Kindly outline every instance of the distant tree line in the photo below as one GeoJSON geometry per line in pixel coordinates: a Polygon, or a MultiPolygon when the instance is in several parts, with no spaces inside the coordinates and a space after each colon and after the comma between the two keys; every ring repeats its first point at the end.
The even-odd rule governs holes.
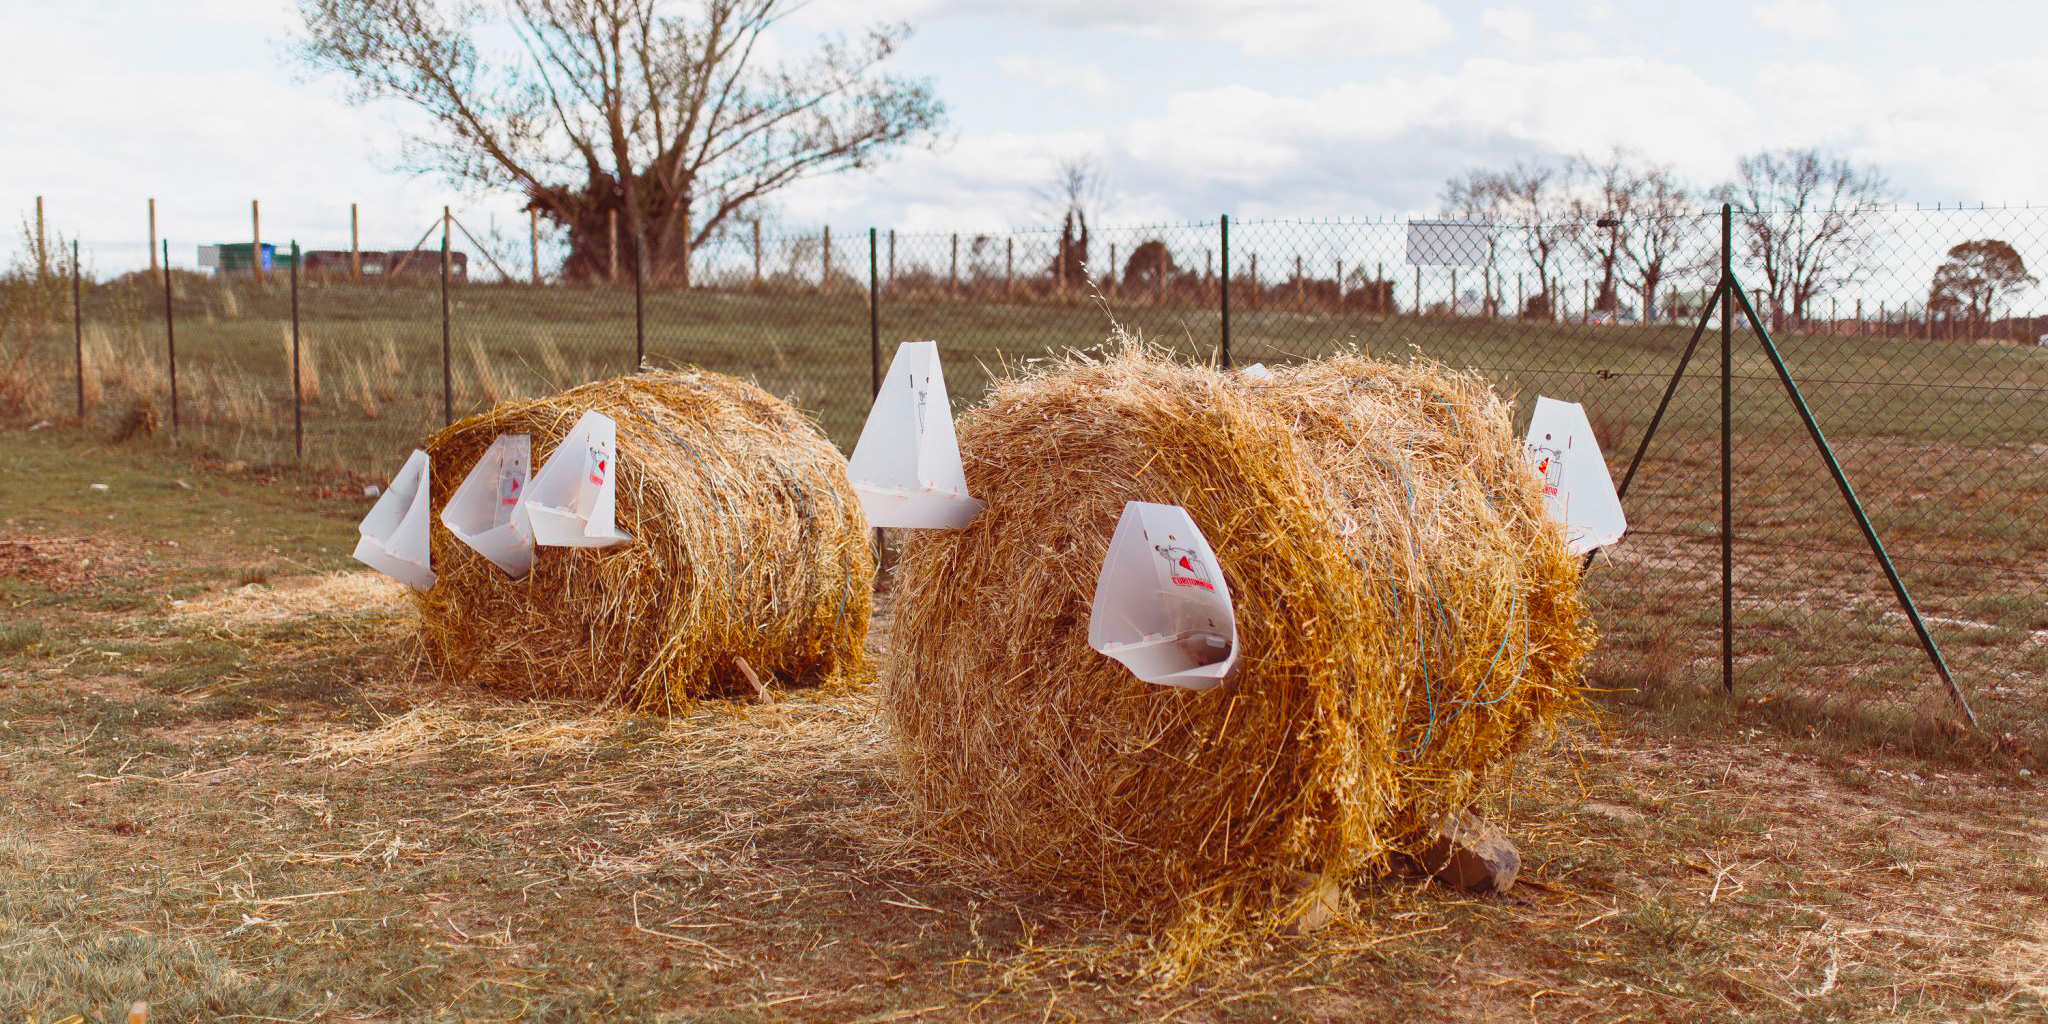
{"type": "MultiPolygon", "coordinates": [[[[1488,226],[1487,270],[1495,272],[1503,256],[1517,256],[1537,277],[1537,287],[1518,314],[1551,319],[1556,272],[1563,257],[1577,256],[1596,272],[1591,311],[1618,311],[1627,297],[1648,317],[1658,316],[1657,299],[1676,278],[1712,279],[1718,254],[1709,207],[1725,202],[1732,207],[1735,256],[1753,274],[1775,328],[1821,318],[1822,301],[1870,278],[1889,254],[1879,249],[1883,219],[1872,215],[1896,202],[1893,190],[1883,171],[1811,148],[1759,152],[1738,160],[1733,178],[1707,187],[1686,181],[1672,167],[1623,148],[1599,158],[1579,156],[1553,162],[1521,161],[1504,169],[1476,168],[1447,180],[1441,198],[1444,217],[1488,226]]],[[[1985,238],[1953,246],[1930,284],[1926,315],[1984,322],[2005,314],[2012,298],[2037,282],[2008,242],[1985,238]]],[[[1498,272],[1483,274],[1486,309],[1496,311],[1498,272]]]]}

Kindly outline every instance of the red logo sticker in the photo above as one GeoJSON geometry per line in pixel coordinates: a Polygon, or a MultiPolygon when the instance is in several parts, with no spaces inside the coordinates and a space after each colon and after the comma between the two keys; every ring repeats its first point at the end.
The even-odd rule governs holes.
{"type": "Polygon", "coordinates": [[[1160,545],[1154,550],[1169,562],[1169,581],[1176,587],[1192,587],[1214,592],[1216,588],[1206,577],[1210,574],[1192,548],[1160,545]]]}

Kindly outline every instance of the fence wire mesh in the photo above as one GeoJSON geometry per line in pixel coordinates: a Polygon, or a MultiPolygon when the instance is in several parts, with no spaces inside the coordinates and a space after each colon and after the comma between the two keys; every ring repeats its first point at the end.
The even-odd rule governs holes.
{"type": "MultiPolygon", "coordinates": [[[[229,462],[293,464],[380,480],[443,418],[650,365],[695,365],[752,379],[810,412],[844,449],[857,438],[877,372],[902,340],[940,340],[956,406],[973,404],[992,380],[1044,356],[1102,345],[1114,324],[1193,359],[1283,363],[1354,347],[1394,359],[1416,354],[1486,374],[1525,412],[1537,392],[1586,404],[1617,481],[1643,437],[1689,338],[1705,331],[1627,495],[1631,535],[1601,557],[1586,586],[1604,636],[1594,675],[1600,683],[1669,701],[1719,700],[1721,329],[1709,300],[1723,268],[1719,212],[1688,211],[1630,221],[1432,226],[1401,221],[1265,221],[971,234],[837,232],[727,235],[695,249],[681,267],[638,281],[630,252],[599,281],[534,283],[472,258],[444,284],[438,248],[374,276],[306,264],[298,275],[170,273],[145,272],[81,282],[75,333],[67,262],[57,258],[32,281],[17,269],[7,311],[8,403],[35,417],[70,417],[80,394],[96,430],[172,432],[170,333],[175,330],[178,443],[229,462]],[[298,304],[298,420],[293,389],[293,297],[298,304]]],[[[1880,210],[1821,225],[1814,214],[1736,211],[1730,268],[1752,299],[1986,729],[2048,761],[2048,388],[2048,324],[2024,256],[2048,249],[2044,210],[1880,210]],[[1811,252],[1789,242],[1825,226],[1832,241],[1811,252]]],[[[1861,730],[1886,741],[1945,728],[1955,712],[1762,344],[1737,313],[1729,344],[1736,697],[1785,726],[1861,730]]]]}

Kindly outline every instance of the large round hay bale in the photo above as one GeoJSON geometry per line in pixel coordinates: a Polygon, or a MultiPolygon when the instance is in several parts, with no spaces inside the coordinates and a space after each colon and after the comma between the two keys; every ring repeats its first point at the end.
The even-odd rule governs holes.
{"type": "Polygon", "coordinates": [[[1306,872],[1342,882],[1430,839],[1443,812],[1465,807],[1542,727],[1582,701],[1578,663],[1593,641],[1577,601],[1578,566],[1545,514],[1502,403],[1482,380],[1429,365],[1398,366],[1354,357],[1313,364],[1261,381],[1129,350],[1101,362],[1072,361],[998,386],[988,404],[965,415],[958,431],[970,489],[988,509],[964,530],[914,534],[902,563],[886,704],[913,792],[936,833],[1006,871],[1121,910],[1175,909],[1191,942],[1249,911],[1307,909],[1307,898],[1275,904],[1306,872]],[[1241,652],[1237,676],[1217,689],[1198,692],[1146,684],[1087,644],[1090,605],[1100,565],[1124,504],[1134,500],[1184,505],[1214,548],[1235,604],[1241,652]]]}
{"type": "Polygon", "coordinates": [[[488,446],[501,434],[530,434],[538,467],[586,411],[601,412],[617,422],[616,521],[633,539],[608,549],[539,548],[529,575],[514,581],[435,523],[431,545],[438,581],[422,598],[422,633],[429,659],[445,677],[519,695],[572,697],[662,711],[697,697],[750,691],[739,662],[783,684],[826,681],[858,667],[867,629],[874,568],[864,516],[847,477],[845,459],[813,423],[791,406],[746,382],[707,371],[645,373],[587,384],[550,397],[511,402],[443,429],[427,441],[435,515],[488,446]]]}

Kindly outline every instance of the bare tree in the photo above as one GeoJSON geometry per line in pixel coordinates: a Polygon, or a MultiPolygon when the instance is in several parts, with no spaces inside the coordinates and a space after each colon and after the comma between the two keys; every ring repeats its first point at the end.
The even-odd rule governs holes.
{"type": "Polygon", "coordinates": [[[1854,166],[1844,159],[1807,149],[1757,153],[1741,159],[1735,180],[1716,188],[1714,198],[1736,207],[1737,226],[1747,258],[1760,267],[1771,303],[1773,328],[1782,328],[1787,311],[1794,322],[1805,320],[1816,299],[1862,278],[1872,269],[1871,213],[1892,200],[1889,184],[1880,171],[1854,166]]]}
{"type": "Polygon", "coordinates": [[[1564,177],[1555,169],[1519,162],[1501,180],[1506,197],[1503,206],[1510,214],[1511,223],[1520,223],[1523,247],[1536,271],[1543,304],[1540,315],[1553,318],[1556,312],[1550,308],[1551,284],[1551,260],[1574,243],[1580,227],[1565,208],[1564,177]]]}
{"type": "Polygon", "coordinates": [[[1489,225],[1486,269],[1487,305],[1490,312],[1495,305],[1491,289],[1499,276],[1497,259],[1501,241],[1511,239],[1537,273],[1539,291],[1517,315],[1549,318],[1555,314],[1550,308],[1552,261],[1578,238],[1564,172],[1555,167],[1519,161],[1507,170],[1474,169],[1447,182],[1443,198],[1446,216],[1489,225]]]}
{"type": "Polygon", "coordinates": [[[1579,173],[1592,187],[1573,200],[1580,249],[1601,268],[1601,283],[1592,308],[1599,310],[1619,309],[1619,291],[1624,284],[1640,296],[1643,319],[1647,322],[1656,318],[1656,294],[1666,278],[1697,267],[1684,243],[1694,236],[1701,218],[1692,192],[1668,165],[1655,164],[1628,150],[1616,149],[1598,164],[1581,156],[1576,162],[1579,173]]]}
{"type": "Polygon", "coordinates": [[[865,166],[897,146],[932,138],[945,116],[927,81],[893,77],[881,69],[910,32],[905,25],[876,25],[854,40],[828,36],[806,55],[770,65],[756,53],[795,0],[295,0],[303,27],[295,48],[309,65],[347,77],[359,99],[396,98],[426,114],[431,127],[408,140],[408,162],[472,186],[517,188],[542,215],[567,228],[570,250],[563,273],[580,277],[604,272],[614,216],[625,240],[644,236],[651,271],[673,270],[687,284],[691,251],[775,191],[807,176],[865,166]]]}
{"type": "Polygon", "coordinates": [[[1090,249],[1088,213],[1100,203],[1104,187],[1103,175],[1092,159],[1077,157],[1062,162],[1052,186],[1040,192],[1040,199],[1062,226],[1060,242],[1051,267],[1052,278],[1067,286],[1085,286],[1088,278],[1087,267],[1090,249]]]}
{"type": "Polygon", "coordinates": [[[1630,227],[1623,214],[1638,180],[1637,161],[1629,151],[1617,147],[1599,162],[1583,155],[1575,158],[1567,165],[1569,178],[1586,180],[1590,187],[1582,191],[1576,190],[1569,201],[1571,219],[1581,225],[1574,241],[1586,258],[1600,267],[1600,281],[1591,307],[1598,312],[1618,309],[1617,270],[1630,227]]]}
{"type": "MultiPolygon", "coordinates": [[[[1442,208],[1445,219],[1483,226],[1486,248],[1483,265],[1483,304],[1488,315],[1494,315],[1498,309],[1492,285],[1498,274],[1499,245],[1504,229],[1503,192],[1498,186],[1498,173],[1485,169],[1473,169],[1447,181],[1442,196],[1442,208]]],[[[1457,309],[1457,295],[1451,296],[1451,309],[1457,309]]],[[[1417,313],[1423,312],[1417,296],[1417,313]]]]}

